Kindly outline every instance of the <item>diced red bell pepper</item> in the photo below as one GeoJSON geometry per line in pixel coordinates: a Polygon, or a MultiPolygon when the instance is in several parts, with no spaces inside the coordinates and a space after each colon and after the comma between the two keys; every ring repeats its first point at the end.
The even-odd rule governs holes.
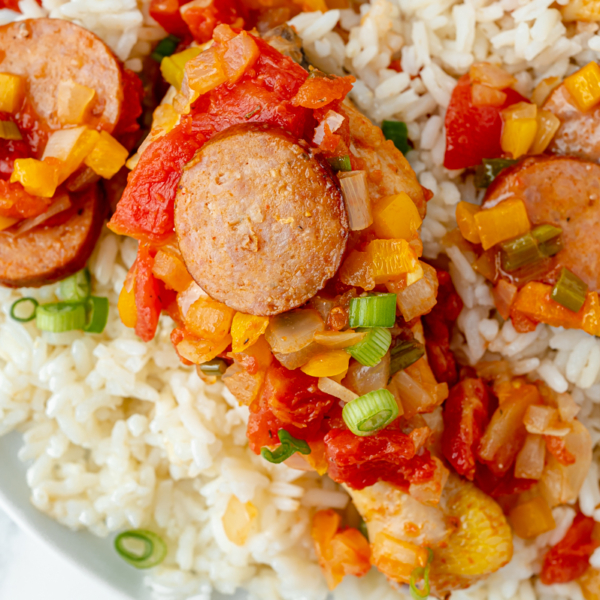
{"type": "Polygon", "coordinates": [[[475,477],[476,467],[476,449],[489,421],[490,407],[490,398],[488,388],[482,379],[469,378],[462,381],[452,388],[443,408],[444,430],[442,440],[442,450],[444,455],[457,472],[472,481],[475,477]]]}
{"type": "Polygon", "coordinates": [[[501,90],[507,95],[504,104],[497,106],[475,106],[472,102],[470,77],[466,74],[460,78],[454,90],[447,110],[445,122],[446,132],[446,148],[444,166],[449,169],[460,169],[479,165],[484,158],[490,159],[502,157],[503,153],[500,142],[501,141],[502,125],[501,111],[512,104],[529,101],[511,88],[501,90]]]}
{"type": "Polygon", "coordinates": [[[155,19],[167,32],[178,37],[183,38],[189,37],[190,33],[187,25],[183,19],[180,12],[179,8],[190,0],[151,0],[149,10],[151,17],[155,19]]]}
{"type": "Polygon", "coordinates": [[[200,43],[204,43],[212,39],[214,29],[221,24],[231,25],[237,28],[244,28],[244,20],[240,4],[235,0],[209,0],[209,2],[203,2],[204,6],[198,6],[192,5],[181,11],[182,19],[196,41],[200,43]]]}
{"type": "Polygon", "coordinates": [[[590,557],[600,543],[592,537],[595,521],[591,518],[579,513],[576,517],[563,539],[549,550],[544,558],[542,570],[540,577],[542,583],[547,585],[570,582],[582,576],[588,568],[590,557]]]}
{"type": "Polygon", "coordinates": [[[160,289],[159,282],[153,275],[154,258],[148,245],[144,244],[140,244],[135,266],[136,270],[134,293],[137,311],[137,319],[135,329],[136,334],[145,342],[149,342],[154,338],[162,308],[160,297],[160,289]]]}
{"type": "Polygon", "coordinates": [[[143,84],[139,76],[129,69],[124,69],[123,74],[124,96],[126,100],[123,104],[123,109],[116,127],[112,135],[118,137],[125,146],[129,147],[131,141],[135,144],[139,136],[135,136],[130,135],[139,131],[140,127],[137,120],[141,115],[143,111],[142,106],[142,102],[144,94],[143,84]],[[127,140],[123,139],[127,134],[127,140]]]}
{"type": "Polygon", "coordinates": [[[514,466],[509,469],[504,475],[500,476],[495,475],[491,470],[487,464],[477,463],[475,477],[475,484],[485,493],[494,498],[526,492],[536,484],[538,480],[518,478],[514,477],[514,466]]]}
{"type": "Polygon", "coordinates": [[[10,218],[22,219],[35,217],[45,212],[52,201],[38,196],[33,196],[26,192],[21,183],[10,183],[4,180],[0,179],[0,216],[10,218]]]}

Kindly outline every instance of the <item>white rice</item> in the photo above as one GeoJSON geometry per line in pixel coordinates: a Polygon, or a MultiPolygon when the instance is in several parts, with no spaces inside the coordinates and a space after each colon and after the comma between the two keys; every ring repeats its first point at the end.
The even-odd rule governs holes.
{"type": "MultiPolygon", "coordinates": [[[[323,600],[328,594],[309,539],[309,509],[320,507],[345,508],[348,495],[329,479],[267,463],[249,451],[244,433],[248,412],[219,386],[208,387],[178,361],[169,342],[170,320],[163,316],[156,340],[145,345],[120,323],[116,309],[117,296],[137,249],[134,242],[105,232],[91,262],[96,293],[110,297],[112,314],[106,332],[98,336],[73,333],[50,336],[6,318],[11,304],[23,294],[48,302],[55,299],[55,286],[17,292],[0,288],[0,435],[15,429],[24,432],[20,457],[28,463],[27,477],[34,505],[66,526],[105,536],[122,529],[155,523],[170,546],[167,560],[147,578],[157,598],[208,600],[213,589],[228,593],[245,586],[251,597],[263,600],[323,600]],[[232,544],[225,535],[221,519],[231,495],[257,506],[259,523],[243,548],[232,544]]],[[[598,24],[564,25],[550,0],[373,0],[360,6],[360,16],[347,9],[302,14],[291,21],[303,39],[309,60],[324,70],[358,77],[351,98],[376,122],[389,118],[406,121],[414,148],[407,156],[421,183],[434,193],[422,231],[426,257],[434,258],[442,251],[441,238],[456,225],[454,213],[458,201],[481,202],[472,177],[442,168],[445,147],[444,116],[456,80],[475,61],[487,60],[504,66],[517,77],[519,90],[526,95],[545,76],[565,76],[599,55],[598,24]],[[347,44],[335,30],[338,24],[350,32],[347,44]],[[401,60],[402,74],[389,68],[392,58],[401,60]]],[[[515,373],[541,379],[558,392],[571,391],[595,445],[600,441],[600,341],[582,333],[539,325],[533,333],[519,334],[497,314],[486,281],[470,267],[471,257],[454,247],[448,249],[451,276],[465,304],[451,348],[466,362],[505,358],[515,373]]],[[[133,71],[141,71],[141,60],[164,33],[148,15],[148,0],[43,0],[42,8],[33,0],[20,0],[24,17],[48,16],[72,20],[97,33],[133,71]]],[[[558,528],[529,543],[516,538],[512,563],[473,588],[452,594],[452,600],[581,600],[578,584],[544,586],[530,578],[540,571],[540,554],[562,538],[576,514],[572,507],[553,509],[558,528]]],[[[347,578],[335,591],[336,600],[407,598],[373,570],[363,579],[347,578]]],[[[598,467],[594,464],[578,499],[583,512],[600,521],[598,467]]],[[[0,24],[23,17],[5,9],[0,11],[0,24]]],[[[599,551],[591,561],[600,567],[599,551]]]]}

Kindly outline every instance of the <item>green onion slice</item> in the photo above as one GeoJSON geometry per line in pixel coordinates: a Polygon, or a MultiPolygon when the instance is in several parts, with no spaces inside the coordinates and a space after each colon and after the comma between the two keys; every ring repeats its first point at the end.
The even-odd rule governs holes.
{"type": "Polygon", "coordinates": [[[358,529],[363,536],[369,541],[369,536],[367,524],[365,520],[361,517],[358,529]]]}
{"type": "Polygon", "coordinates": [[[510,272],[524,266],[530,265],[543,258],[538,247],[537,239],[529,232],[525,234],[502,243],[501,263],[504,271],[510,272]]]}
{"type": "Polygon", "coordinates": [[[336,172],[341,172],[339,171],[348,172],[352,170],[351,162],[349,155],[344,156],[340,157],[329,158],[328,161],[332,168],[336,172]]]}
{"type": "Polygon", "coordinates": [[[584,305],[586,298],[588,289],[588,285],[572,272],[563,267],[558,281],[551,292],[551,298],[566,308],[574,312],[578,312],[584,305]]]}
{"type": "Polygon", "coordinates": [[[38,301],[32,297],[23,297],[12,304],[10,311],[10,317],[15,321],[24,323],[29,322],[36,318],[36,311],[39,305],[38,301]]]}
{"type": "Polygon", "coordinates": [[[415,339],[407,341],[402,341],[396,344],[391,350],[390,373],[390,377],[396,373],[407,368],[421,358],[425,353],[425,347],[415,339]]]}
{"type": "Polygon", "coordinates": [[[408,139],[408,131],[406,123],[397,121],[383,120],[381,128],[385,138],[392,141],[398,150],[404,155],[412,149],[408,139]]]}
{"type": "Polygon", "coordinates": [[[61,281],[59,289],[59,297],[65,302],[79,303],[85,300],[90,296],[91,290],[91,277],[88,269],[84,268],[73,275],[61,281]]]}
{"type": "Polygon", "coordinates": [[[278,435],[281,445],[272,451],[266,447],[261,448],[261,455],[268,461],[272,463],[278,464],[283,462],[292,456],[296,452],[306,455],[311,454],[311,448],[306,442],[295,438],[285,430],[283,429],[278,431],[278,435]]]}
{"type": "Polygon", "coordinates": [[[376,366],[387,352],[391,344],[392,338],[390,331],[385,328],[378,327],[359,331],[367,331],[367,334],[361,341],[354,345],[346,348],[346,351],[354,358],[363,365],[368,367],[372,367],[376,366]]]}
{"type": "Polygon", "coordinates": [[[36,325],[41,330],[57,333],[75,330],[83,330],[86,324],[86,313],[84,305],[64,302],[37,306],[36,314],[36,325]]]}
{"type": "Polygon", "coordinates": [[[177,37],[173,35],[169,35],[161,40],[157,45],[151,55],[152,59],[159,63],[161,62],[164,57],[170,56],[174,53],[178,46],[181,40],[177,37]]]}
{"type": "Polygon", "coordinates": [[[205,374],[211,376],[215,376],[219,377],[224,374],[227,368],[227,364],[225,360],[217,358],[204,363],[199,366],[200,370],[205,374]]]}
{"type": "Polygon", "coordinates": [[[359,327],[381,327],[390,328],[394,326],[396,318],[396,294],[388,293],[383,294],[376,294],[364,297],[356,298],[351,299],[349,309],[349,325],[352,329],[359,327]]]}
{"type": "Polygon", "coordinates": [[[388,390],[383,388],[378,390],[370,392],[351,401],[344,406],[342,413],[343,420],[351,431],[358,436],[367,436],[373,434],[389,425],[392,421],[396,419],[399,413],[398,405],[392,393],[388,390]]]}
{"type": "Polygon", "coordinates": [[[86,301],[87,315],[86,323],[83,329],[89,333],[102,333],[104,330],[108,321],[109,309],[109,303],[108,298],[92,296],[86,301]]]}
{"type": "Polygon", "coordinates": [[[487,188],[496,178],[502,170],[515,164],[519,161],[518,160],[497,158],[499,159],[483,159],[482,164],[477,167],[474,184],[479,188],[487,188]]]}
{"type": "Polygon", "coordinates": [[[426,567],[416,567],[411,574],[410,579],[410,587],[411,595],[414,600],[423,600],[428,598],[430,594],[430,582],[429,580],[431,564],[433,560],[434,556],[433,552],[431,548],[427,548],[428,552],[428,559],[426,567]],[[422,578],[425,583],[422,590],[416,586],[416,582],[422,578]]]}
{"type": "Polygon", "coordinates": [[[150,531],[138,529],[124,532],[117,536],[114,543],[117,553],[127,562],[131,565],[139,569],[146,569],[151,568],[161,563],[167,555],[167,546],[160,536],[150,531]]]}
{"type": "Polygon", "coordinates": [[[553,256],[559,252],[563,248],[562,239],[562,229],[553,225],[545,224],[534,228],[531,232],[532,236],[537,240],[540,252],[544,256],[548,257],[553,256]]]}

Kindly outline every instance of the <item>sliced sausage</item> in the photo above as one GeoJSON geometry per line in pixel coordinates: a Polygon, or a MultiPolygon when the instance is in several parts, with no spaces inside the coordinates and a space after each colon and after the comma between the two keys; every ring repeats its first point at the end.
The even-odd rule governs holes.
{"type": "Polygon", "coordinates": [[[573,156],[593,161],[600,162],[600,105],[583,113],[578,107],[564,84],[560,84],[550,95],[542,108],[555,114],[561,121],[561,125],[548,149],[551,153],[568,156],[573,156]]]}
{"type": "Polygon", "coordinates": [[[106,204],[98,186],[91,186],[84,192],[70,195],[73,206],[63,215],[58,215],[49,221],[49,225],[43,225],[19,236],[6,232],[0,232],[0,284],[11,287],[36,287],[60,280],[74,273],[84,267],[98,239],[106,214],[106,204]]]}
{"type": "Polygon", "coordinates": [[[576,158],[539,156],[528,158],[513,167],[502,172],[489,188],[484,201],[484,207],[490,207],[507,198],[518,198],[525,202],[529,218],[533,225],[548,223],[561,227],[564,248],[557,256],[558,263],[572,271],[585,281],[592,291],[600,290],[600,193],[600,165],[576,158]]]}
{"type": "Polygon", "coordinates": [[[328,166],[311,153],[309,149],[281,130],[264,125],[242,125],[230,128],[206,144],[184,170],[176,197],[175,226],[181,251],[190,274],[210,296],[241,312],[256,315],[275,315],[301,305],[319,291],[338,269],[345,249],[348,235],[348,223],[341,193],[328,166]]]}
{"type": "Polygon", "coordinates": [[[122,71],[117,59],[103,42],[92,33],[68,21],[57,19],[31,19],[0,26],[0,72],[24,76],[27,80],[27,97],[38,116],[51,130],[62,127],[57,117],[57,99],[59,82],[70,80],[96,90],[96,98],[92,107],[90,125],[112,132],[119,119],[123,100],[123,82],[122,71]]]}

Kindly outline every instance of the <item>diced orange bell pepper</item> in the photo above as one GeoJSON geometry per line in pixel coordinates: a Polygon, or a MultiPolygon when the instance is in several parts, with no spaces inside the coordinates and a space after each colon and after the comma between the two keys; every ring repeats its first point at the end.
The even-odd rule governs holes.
{"type": "Polygon", "coordinates": [[[409,241],[418,237],[418,230],[422,223],[422,220],[414,203],[406,193],[402,192],[399,194],[385,197],[377,201],[373,209],[373,226],[376,234],[379,238],[390,239],[405,239],[409,241]]]}
{"type": "Polygon", "coordinates": [[[539,110],[537,117],[538,126],[536,134],[530,153],[535,155],[543,153],[549,145],[560,126],[561,122],[559,118],[551,112],[546,110],[539,110]]]}
{"type": "Polygon", "coordinates": [[[596,105],[600,100],[600,67],[594,60],[564,80],[564,84],[578,106],[582,111],[586,111],[596,105]]]}
{"type": "Polygon", "coordinates": [[[501,90],[511,87],[517,83],[517,79],[501,67],[485,62],[481,62],[472,64],[469,73],[471,82],[481,83],[496,89],[501,90]]]}
{"type": "Polygon", "coordinates": [[[0,112],[15,113],[21,106],[25,93],[25,78],[11,73],[0,73],[0,112]]]}
{"type": "Polygon", "coordinates": [[[131,328],[135,328],[137,321],[137,309],[135,301],[135,294],[133,282],[132,278],[131,281],[124,284],[119,295],[118,304],[118,309],[121,320],[126,327],[131,328]]]}
{"type": "Polygon", "coordinates": [[[17,222],[18,220],[17,218],[5,217],[0,215],[0,231],[7,229],[17,222]]]}
{"type": "Polygon", "coordinates": [[[232,346],[232,352],[237,353],[242,352],[247,348],[253,345],[265,332],[269,323],[269,317],[249,315],[238,312],[234,315],[231,327],[231,334],[233,339],[232,346]]]}
{"type": "Polygon", "coordinates": [[[190,306],[184,318],[185,327],[192,334],[200,338],[216,342],[222,339],[229,334],[233,318],[235,311],[224,304],[208,297],[201,297],[190,306]]]}
{"type": "Polygon", "coordinates": [[[230,85],[239,80],[248,69],[252,68],[259,56],[259,49],[256,43],[253,39],[245,30],[225,44],[223,59],[224,67],[227,78],[230,85]]]}
{"type": "Polygon", "coordinates": [[[500,107],[506,102],[507,94],[497,89],[495,89],[487,85],[478,83],[473,83],[471,90],[472,94],[472,102],[474,106],[493,106],[500,107]]]}
{"type": "Polygon", "coordinates": [[[231,342],[231,337],[228,333],[224,338],[219,341],[214,342],[209,340],[201,339],[191,335],[186,335],[183,340],[178,343],[175,349],[178,355],[193,364],[202,364],[213,359],[226,350],[231,342]]]}
{"type": "Polygon", "coordinates": [[[545,499],[541,496],[537,496],[531,500],[518,505],[510,511],[509,520],[516,534],[523,539],[530,539],[554,529],[556,525],[551,509],[545,499]]]}
{"type": "Polygon", "coordinates": [[[381,530],[376,536],[372,544],[372,563],[382,572],[391,579],[405,583],[409,583],[411,575],[415,568],[420,567],[425,567],[428,559],[428,553],[426,549],[415,544],[395,538],[381,530]]]}
{"type": "MultiPolygon", "coordinates": [[[[372,265],[374,282],[378,284],[390,281],[403,274],[409,275],[420,271],[421,277],[423,272],[415,253],[405,239],[397,239],[383,240],[379,239],[371,242],[367,247],[366,253],[372,265]]],[[[414,283],[417,279],[407,281],[408,284],[414,283]]]]}
{"type": "Polygon", "coordinates": [[[160,250],[156,255],[153,268],[153,272],[154,276],[164,282],[166,286],[178,292],[182,292],[188,289],[192,282],[192,278],[184,264],[180,259],[168,252],[160,250]]]}
{"type": "Polygon", "coordinates": [[[475,244],[480,244],[481,242],[478,229],[474,218],[477,213],[481,211],[481,207],[467,202],[462,201],[457,205],[456,212],[456,218],[459,230],[464,238],[468,241],[475,244]]]}
{"type": "Polygon", "coordinates": [[[84,162],[89,167],[99,176],[108,179],[112,178],[125,164],[129,153],[127,149],[113,137],[105,131],[101,131],[100,136],[91,152],[87,155],[84,162]]]}
{"type": "Polygon", "coordinates": [[[590,567],[579,580],[582,592],[585,600],[600,600],[600,570],[590,567]]]}
{"type": "Polygon", "coordinates": [[[329,466],[329,462],[327,456],[325,442],[321,439],[316,439],[318,440],[308,442],[312,452],[304,457],[312,468],[316,470],[319,475],[323,475],[327,473],[329,466]]]}
{"type": "Polygon", "coordinates": [[[350,286],[357,286],[367,291],[372,290],[375,286],[373,267],[366,252],[361,252],[353,250],[345,260],[340,270],[340,278],[343,283],[350,286]]]}
{"type": "Polygon", "coordinates": [[[192,102],[200,96],[208,92],[227,81],[227,76],[223,62],[222,56],[215,47],[210,47],[185,64],[185,68],[184,85],[186,80],[189,87],[194,93],[188,100],[192,102]]]}
{"type": "Polygon", "coordinates": [[[524,202],[518,199],[510,199],[502,202],[492,208],[483,210],[474,215],[474,219],[478,229],[483,249],[487,250],[496,244],[521,235],[529,231],[531,227],[524,202]]]}
{"type": "Polygon", "coordinates": [[[503,151],[510,154],[514,160],[527,153],[532,145],[535,139],[538,127],[537,114],[537,105],[530,103],[522,102],[511,106],[502,111],[503,123],[501,142],[501,146],[503,151]]]}
{"type": "Polygon", "coordinates": [[[343,349],[341,350],[334,350],[317,355],[310,359],[301,369],[305,374],[315,377],[333,377],[345,373],[348,369],[349,365],[350,355],[343,349]]]}
{"type": "Polygon", "coordinates": [[[43,161],[31,158],[17,158],[14,162],[14,169],[10,179],[11,183],[19,182],[24,188],[27,193],[45,198],[51,198],[54,194],[58,185],[59,177],[59,161],[51,162],[51,160],[43,161]]]}
{"type": "Polygon", "coordinates": [[[342,77],[338,77],[334,75],[327,75],[314,71],[301,86],[296,95],[292,100],[293,106],[300,106],[311,109],[318,109],[323,107],[335,100],[343,100],[352,89],[355,78],[351,76],[342,77]]]}

